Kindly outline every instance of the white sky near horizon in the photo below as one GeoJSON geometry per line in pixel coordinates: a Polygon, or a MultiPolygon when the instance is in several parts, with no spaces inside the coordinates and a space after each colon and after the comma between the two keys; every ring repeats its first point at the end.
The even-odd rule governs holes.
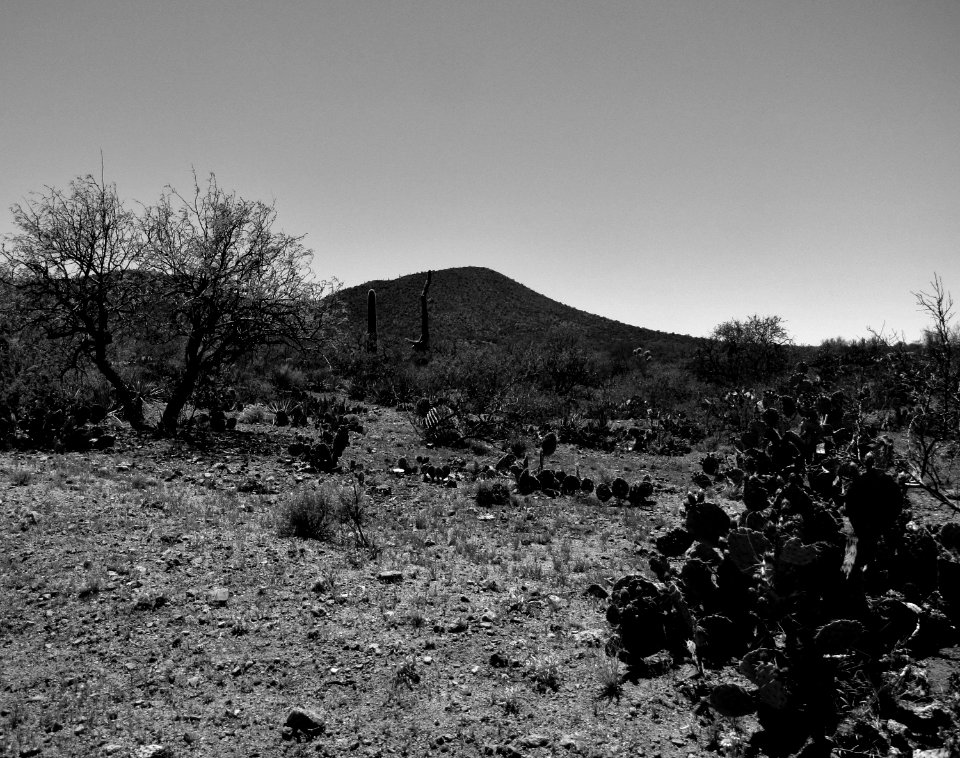
{"type": "Polygon", "coordinates": [[[928,289],[935,271],[960,302],[960,1],[821,0],[566,2],[562,0],[217,2],[2,0],[0,21],[0,235],[14,231],[8,207],[47,185],[65,187],[76,174],[99,173],[102,150],[106,176],[127,200],[154,203],[165,185],[189,188],[193,170],[248,198],[276,202],[281,230],[306,236],[318,274],[351,285],[449,266],[485,265],[563,303],[638,326],[702,336],[727,319],[778,313],[798,343],[866,336],[868,327],[916,340],[927,321],[910,293],[928,289]]]}

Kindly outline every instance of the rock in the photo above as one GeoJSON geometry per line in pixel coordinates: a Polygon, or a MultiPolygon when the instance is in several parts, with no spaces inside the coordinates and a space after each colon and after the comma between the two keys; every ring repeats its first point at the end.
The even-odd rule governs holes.
{"type": "Polygon", "coordinates": [[[154,610],[168,604],[169,599],[165,594],[143,590],[135,593],[133,604],[133,610],[141,611],[150,610],[154,610]]]}
{"type": "Polygon", "coordinates": [[[578,646],[594,648],[598,648],[603,646],[606,636],[602,629],[589,629],[576,632],[574,632],[572,636],[578,646]]]}
{"type": "Polygon", "coordinates": [[[660,651],[660,652],[644,657],[632,664],[633,672],[636,676],[651,678],[661,676],[669,672],[673,665],[673,657],[667,651],[660,651]]]}
{"type": "Polygon", "coordinates": [[[601,600],[609,598],[609,592],[603,587],[595,583],[588,586],[583,593],[586,596],[595,598],[601,600]]]}
{"type": "Polygon", "coordinates": [[[603,503],[609,501],[612,496],[612,489],[605,483],[601,483],[596,487],[595,494],[599,501],[603,503]]]}
{"type": "Polygon", "coordinates": [[[899,700],[896,705],[895,718],[909,727],[913,732],[928,735],[936,734],[940,728],[951,726],[952,720],[949,713],[939,703],[930,703],[922,705],[906,700],[899,700]]]}
{"type": "Polygon", "coordinates": [[[322,717],[314,711],[299,707],[293,707],[288,713],[283,726],[290,729],[295,734],[299,733],[309,738],[312,738],[324,733],[325,729],[325,723],[322,717]]]}
{"type": "Polygon", "coordinates": [[[833,740],[838,748],[843,752],[848,752],[861,755],[888,755],[889,744],[881,731],[872,723],[866,719],[858,718],[856,719],[848,719],[840,724],[833,736],[833,740]]]}
{"type": "Polygon", "coordinates": [[[403,581],[403,573],[398,570],[386,570],[378,573],[377,577],[378,581],[389,584],[399,583],[403,581]]]}
{"type": "Polygon", "coordinates": [[[490,657],[489,662],[492,667],[497,668],[505,668],[509,666],[510,662],[508,657],[503,652],[495,652],[490,657]]]}
{"type": "Polygon", "coordinates": [[[575,752],[579,750],[579,746],[575,739],[570,735],[564,735],[557,743],[560,748],[570,751],[575,752]]]}
{"type": "Polygon", "coordinates": [[[508,744],[500,744],[496,745],[487,745],[484,749],[484,755],[497,756],[504,758],[524,758],[523,754],[516,748],[512,745],[508,744]]]}
{"type": "Polygon", "coordinates": [[[173,752],[168,746],[157,744],[139,746],[132,754],[133,758],[173,758],[173,752]]]}
{"type": "Polygon", "coordinates": [[[520,740],[518,744],[522,747],[530,748],[545,747],[550,744],[550,738],[546,735],[535,733],[531,733],[520,740]]]}
{"type": "Polygon", "coordinates": [[[212,606],[219,607],[226,606],[230,598],[231,594],[229,590],[221,587],[222,588],[214,588],[209,591],[207,595],[207,600],[212,606]]]}

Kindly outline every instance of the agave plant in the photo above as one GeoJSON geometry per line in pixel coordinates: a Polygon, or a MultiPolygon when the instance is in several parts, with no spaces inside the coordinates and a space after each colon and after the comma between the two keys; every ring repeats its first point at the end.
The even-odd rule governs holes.
{"type": "Polygon", "coordinates": [[[280,427],[289,425],[290,419],[290,412],[293,404],[289,401],[275,401],[268,406],[268,411],[274,415],[274,425],[280,427]]]}

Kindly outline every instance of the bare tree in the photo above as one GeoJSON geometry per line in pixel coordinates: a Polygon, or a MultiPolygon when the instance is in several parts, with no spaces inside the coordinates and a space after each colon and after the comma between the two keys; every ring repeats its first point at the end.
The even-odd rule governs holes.
{"type": "Polygon", "coordinates": [[[913,293],[920,310],[928,315],[931,323],[924,331],[924,348],[934,370],[934,376],[930,378],[934,386],[930,389],[939,402],[940,411],[946,419],[955,419],[960,399],[960,326],[953,325],[954,311],[954,302],[950,293],[946,291],[940,276],[935,273],[931,284],[932,292],[913,293]]]}
{"type": "Polygon", "coordinates": [[[163,412],[161,425],[169,434],[176,430],[179,416],[201,377],[258,346],[289,344],[301,346],[319,334],[330,323],[321,296],[332,288],[329,283],[313,281],[310,269],[312,254],[302,243],[302,239],[274,231],[276,208],[258,201],[248,201],[221,189],[212,174],[205,190],[195,181],[193,195],[187,198],[168,188],[157,205],[147,210],[143,223],[148,252],[149,267],[157,284],[158,310],[167,315],[163,330],[168,340],[182,340],[182,364],[163,412]]]}
{"type": "Polygon", "coordinates": [[[188,199],[168,188],[156,205],[136,214],[125,208],[114,187],[89,176],[74,180],[67,191],[51,188],[11,208],[19,232],[6,238],[0,259],[0,284],[15,295],[16,305],[5,308],[21,329],[34,329],[72,350],[74,361],[89,360],[110,383],[133,425],[143,425],[141,399],[126,375],[119,346],[138,343],[156,351],[165,344],[183,355],[167,395],[159,429],[169,435],[176,431],[180,414],[202,378],[212,375],[222,364],[258,347],[285,344],[303,347],[331,326],[330,284],[314,280],[310,267],[312,255],[301,239],[275,231],[276,211],[272,205],[242,199],[221,189],[212,175],[204,191],[194,179],[194,192],[188,199]]]}
{"type": "Polygon", "coordinates": [[[0,280],[14,296],[7,304],[9,317],[23,330],[37,330],[50,339],[69,345],[73,364],[88,359],[112,385],[132,424],[142,424],[135,392],[120,374],[116,351],[117,339],[128,331],[142,304],[143,288],[137,285],[146,243],[135,215],[124,207],[115,187],[89,175],[74,180],[67,191],[49,187],[10,209],[19,232],[8,237],[3,246],[0,280]]]}

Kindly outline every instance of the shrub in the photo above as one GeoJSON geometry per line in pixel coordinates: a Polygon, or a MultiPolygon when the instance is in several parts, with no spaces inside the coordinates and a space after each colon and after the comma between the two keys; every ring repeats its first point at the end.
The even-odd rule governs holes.
{"type": "Polygon", "coordinates": [[[260,423],[264,423],[266,418],[266,409],[261,405],[250,405],[245,407],[239,416],[238,420],[242,423],[247,424],[260,423]]]}
{"type": "Polygon", "coordinates": [[[325,541],[333,538],[336,528],[340,502],[327,490],[301,490],[288,497],[282,507],[278,529],[280,537],[292,537],[325,541]]]}
{"type": "Polygon", "coordinates": [[[483,506],[505,505],[510,502],[510,494],[509,489],[503,482],[487,480],[481,480],[477,487],[476,500],[478,505],[483,506]]]}
{"type": "Polygon", "coordinates": [[[288,363],[283,363],[272,370],[271,377],[274,387],[281,392],[289,392],[296,389],[303,389],[307,384],[307,377],[304,371],[294,367],[288,363]]]}

